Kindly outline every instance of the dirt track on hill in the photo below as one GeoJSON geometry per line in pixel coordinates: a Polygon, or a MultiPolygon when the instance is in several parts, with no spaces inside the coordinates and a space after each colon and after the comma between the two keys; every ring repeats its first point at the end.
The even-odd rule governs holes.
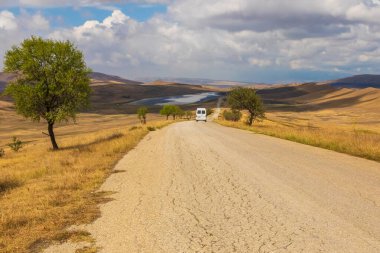
{"type": "MultiPolygon", "coordinates": [[[[84,228],[94,236],[99,252],[153,252],[173,253],[185,252],[380,252],[380,164],[371,161],[270,137],[208,123],[182,122],[151,133],[119,162],[115,169],[120,172],[112,175],[102,187],[101,191],[114,191],[115,200],[101,206],[102,217],[84,228]]],[[[70,252],[63,246],[51,247],[50,252],[70,252]]]]}

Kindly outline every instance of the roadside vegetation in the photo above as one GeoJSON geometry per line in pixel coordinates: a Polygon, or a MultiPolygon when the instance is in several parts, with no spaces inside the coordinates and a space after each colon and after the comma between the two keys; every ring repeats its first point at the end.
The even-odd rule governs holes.
{"type": "Polygon", "coordinates": [[[14,100],[17,113],[27,118],[38,122],[42,119],[46,121],[48,126],[48,131],[54,151],[59,148],[54,133],[54,125],[57,123],[74,119],[78,111],[85,108],[89,105],[89,98],[91,90],[89,85],[90,81],[88,75],[90,71],[86,66],[82,52],[76,49],[74,45],[68,41],[63,42],[51,40],[44,40],[39,37],[33,37],[23,41],[20,46],[14,47],[10,50],[6,52],[4,63],[4,71],[11,73],[23,73],[9,84],[5,91],[5,95],[10,95],[14,100]]]}
{"type": "Polygon", "coordinates": [[[146,124],[147,120],[147,113],[149,112],[147,107],[143,106],[143,107],[138,108],[137,112],[138,118],[139,118],[141,123],[144,124],[146,124]]]}
{"type": "MultiPolygon", "coordinates": [[[[266,117],[263,104],[259,95],[257,95],[254,89],[238,87],[233,89],[227,96],[227,103],[230,108],[223,109],[222,117],[215,121],[222,125],[251,131],[256,133],[263,134],[305,144],[323,148],[364,158],[377,161],[380,161],[380,131],[375,131],[356,127],[356,125],[349,126],[347,123],[343,124],[323,124],[317,121],[313,121],[307,118],[299,120],[300,115],[286,116],[284,121],[279,119],[278,114],[276,118],[276,113],[271,113],[266,117]]],[[[326,120],[326,115],[322,117],[326,120]]]]}
{"type": "Polygon", "coordinates": [[[232,110],[232,115],[238,116],[237,111],[244,110],[248,112],[247,123],[250,127],[254,122],[256,120],[260,120],[265,118],[265,112],[263,103],[260,96],[256,94],[255,90],[251,88],[241,87],[236,87],[230,91],[227,97],[227,101],[232,110]]]}
{"type": "MultiPolygon", "coordinates": [[[[38,252],[53,241],[62,241],[72,239],[91,240],[86,232],[69,232],[65,230],[71,225],[91,222],[99,216],[99,203],[109,200],[112,193],[96,191],[111,173],[123,173],[113,170],[115,163],[130,150],[150,131],[156,130],[172,122],[153,119],[146,126],[147,107],[138,109],[138,117],[143,125],[135,126],[128,125],[127,115],[92,115],[86,124],[63,124],[76,119],[76,113],[89,105],[90,88],[88,75],[90,71],[85,64],[83,55],[72,43],[41,39],[37,36],[26,40],[18,47],[14,47],[5,54],[4,71],[19,73],[18,77],[7,86],[5,94],[12,97],[18,114],[34,122],[30,122],[26,128],[21,130],[18,125],[10,122],[15,122],[25,124],[26,120],[19,118],[15,121],[15,111],[6,112],[7,118],[6,127],[1,134],[0,144],[0,252],[38,252]],[[41,132],[39,121],[46,122],[48,133],[41,132]],[[60,136],[59,147],[55,138],[56,130],[60,136]],[[9,135],[10,142],[5,143],[4,134],[9,135]],[[25,136],[21,140],[18,134],[25,136]],[[51,138],[43,137],[43,133],[51,138]]],[[[176,109],[174,117],[181,114],[181,110],[176,109]]],[[[84,114],[81,119],[87,118],[84,114]]]]}
{"type": "Polygon", "coordinates": [[[242,113],[238,110],[231,109],[233,110],[224,110],[223,113],[223,117],[225,120],[237,122],[238,120],[239,122],[242,116],[242,113]]]}
{"type": "Polygon", "coordinates": [[[189,117],[191,114],[189,112],[185,112],[183,109],[176,105],[171,105],[167,104],[169,105],[164,105],[160,111],[160,114],[166,116],[167,121],[169,118],[170,115],[174,121],[177,117],[182,119],[184,117],[189,117]]]}
{"type": "Polygon", "coordinates": [[[74,224],[89,223],[98,217],[99,213],[98,204],[110,198],[110,193],[96,191],[108,176],[112,173],[123,173],[123,171],[116,171],[112,170],[117,161],[136,145],[151,129],[158,129],[172,122],[170,121],[152,121],[145,127],[140,126],[120,128],[120,127],[88,133],[83,133],[60,138],[61,148],[56,151],[50,150],[48,139],[25,145],[18,152],[12,151],[10,147],[5,147],[5,155],[0,158],[0,252],[34,252],[53,240],[60,241],[79,236],[65,231],[67,227],[74,224]]]}
{"type": "Polygon", "coordinates": [[[297,124],[287,121],[280,121],[276,119],[271,119],[271,114],[268,115],[267,118],[260,122],[256,122],[253,126],[249,126],[244,122],[248,116],[246,112],[240,120],[236,121],[225,117],[215,121],[222,125],[251,131],[256,133],[263,134],[284,139],[309,145],[323,148],[364,158],[377,161],[380,161],[380,132],[372,131],[356,127],[355,125],[349,126],[341,126],[332,124],[324,125],[307,121],[302,124],[297,124]]]}

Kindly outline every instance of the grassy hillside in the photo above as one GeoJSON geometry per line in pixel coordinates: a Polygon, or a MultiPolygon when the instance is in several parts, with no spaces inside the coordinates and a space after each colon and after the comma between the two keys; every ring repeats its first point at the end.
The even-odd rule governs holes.
{"type": "Polygon", "coordinates": [[[312,113],[307,114],[291,113],[284,115],[280,113],[268,113],[267,119],[261,122],[256,122],[252,127],[245,124],[244,120],[237,122],[226,121],[222,119],[216,121],[225,126],[248,130],[256,133],[263,134],[288,140],[314,146],[332,150],[376,161],[380,161],[380,121],[375,124],[366,124],[363,122],[359,124],[354,122],[351,123],[342,121],[339,122],[339,117],[336,112],[325,113],[323,116],[312,113]]]}

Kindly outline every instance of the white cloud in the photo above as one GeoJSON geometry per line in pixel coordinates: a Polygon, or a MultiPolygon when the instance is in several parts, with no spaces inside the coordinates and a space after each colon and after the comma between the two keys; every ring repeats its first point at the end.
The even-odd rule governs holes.
{"type": "Polygon", "coordinates": [[[262,59],[250,58],[249,61],[250,64],[259,66],[260,67],[267,67],[273,64],[272,63],[271,61],[266,59],[262,59]]]}
{"type": "Polygon", "coordinates": [[[28,28],[32,30],[34,29],[37,30],[39,29],[42,30],[47,30],[50,28],[50,24],[48,20],[40,14],[37,14],[32,16],[28,23],[30,27],[28,28]]]}
{"type": "MultiPolygon", "coordinates": [[[[4,53],[14,45],[20,43],[24,39],[33,35],[39,35],[43,36],[47,34],[50,30],[50,25],[48,20],[39,13],[33,14],[23,11],[16,17],[12,12],[4,10],[0,12],[0,59],[3,59],[4,53]]],[[[0,70],[2,67],[3,60],[0,60],[0,70]]]]}
{"type": "MultiPolygon", "coordinates": [[[[89,65],[97,70],[128,76],[192,76],[237,79],[255,79],[257,75],[267,75],[267,79],[272,78],[273,67],[283,72],[296,70],[355,73],[359,69],[364,72],[380,72],[380,24],[377,18],[380,14],[380,7],[377,1],[362,0],[322,0],[318,1],[292,0],[277,1],[273,0],[262,1],[256,0],[175,0],[168,5],[168,13],[156,15],[145,22],[136,21],[119,10],[113,10],[111,14],[103,20],[89,20],[78,26],[63,29],[50,27],[48,21],[40,14],[31,15],[23,13],[16,17],[10,12],[0,13],[0,29],[9,29],[13,26],[13,32],[0,37],[8,47],[11,42],[16,43],[31,34],[37,33],[50,38],[72,40],[85,54],[89,65]],[[26,24],[27,17],[34,25],[26,24]]],[[[23,5],[55,4],[50,0],[28,1],[24,0],[23,5]]],[[[111,4],[116,1],[84,1],[78,1],[79,6],[100,3],[111,4]]],[[[75,1],[67,0],[59,4],[71,4],[75,1]]],[[[6,46],[0,45],[1,54],[6,46]]]]}
{"type": "Polygon", "coordinates": [[[17,24],[16,19],[12,12],[10,12],[5,10],[0,12],[0,31],[1,29],[6,30],[13,30],[17,29],[17,24]]]}
{"type": "Polygon", "coordinates": [[[103,22],[103,23],[106,27],[111,28],[113,25],[118,24],[124,24],[126,20],[130,19],[119,10],[115,10],[110,17],[107,17],[103,22]]]}
{"type": "Polygon", "coordinates": [[[378,5],[374,6],[370,6],[363,4],[365,3],[361,3],[354,6],[353,6],[347,10],[347,19],[362,22],[367,22],[376,24],[380,24],[380,6],[378,5]]]}

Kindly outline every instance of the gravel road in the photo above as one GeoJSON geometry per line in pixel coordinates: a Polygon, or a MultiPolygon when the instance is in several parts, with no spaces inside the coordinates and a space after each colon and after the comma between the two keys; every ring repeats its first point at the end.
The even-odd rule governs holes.
{"type": "MultiPolygon", "coordinates": [[[[102,191],[114,191],[115,200],[101,206],[102,217],[84,228],[94,236],[100,252],[114,253],[135,252],[154,253],[205,252],[380,252],[380,164],[378,163],[292,142],[208,123],[182,122],[151,133],[119,162],[115,169],[124,172],[113,174],[102,187],[102,191]]],[[[54,252],[60,252],[56,247],[54,252]]]]}

